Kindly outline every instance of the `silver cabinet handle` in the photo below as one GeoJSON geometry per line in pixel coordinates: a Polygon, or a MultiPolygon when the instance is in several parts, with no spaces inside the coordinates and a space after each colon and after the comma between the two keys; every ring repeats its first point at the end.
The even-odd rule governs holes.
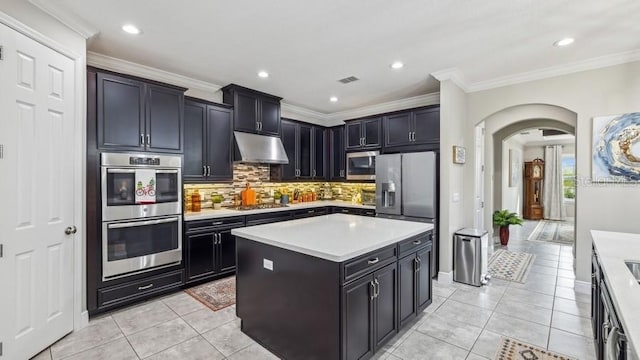
{"type": "Polygon", "coordinates": [[[256,122],[255,128],[258,132],[259,128],[259,123],[257,120],[256,122]]]}
{"type": "Polygon", "coordinates": [[[373,301],[376,296],[375,293],[375,284],[373,280],[369,282],[370,288],[370,300],[373,301]]]}
{"type": "Polygon", "coordinates": [[[609,327],[610,325],[608,321],[604,321],[602,325],[602,337],[604,344],[606,344],[608,339],[608,333],[609,327]]]}
{"type": "Polygon", "coordinates": [[[206,166],[203,166],[203,176],[207,176],[206,166]]]}
{"type": "Polygon", "coordinates": [[[315,210],[308,210],[307,213],[315,213],[315,210]]]}
{"type": "Polygon", "coordinates": [[[411,131],[409,132],[408,133],[408,140],[411,141],[412,139],[411,135],[412,135],[411,131]]]}
{"type": "Polygon", "coordinates": [[[150,285],[142,286],[138,287],[138,289],[139,291],[144,290],[146,290],[151,288],[155,285],[153,284],[148,284],[150,285]]]}
{"type": "Polygon", "coordinates": [[[414,143],[416,140],[416,133],[414,130],[413,135],[413,137],[412,138],[414,143]]]}
{"type": "Polygon", "coordinates": [[[147,142],[147,146],[151,146],[150,136],[148,133],[146,136],[147,142]]]}
{"type": "Polygon", "coordinates": [[[421,240],[416,240],[412,242],[414,243],[412,244],[416,245],[420,245],[421,244],[421,240]]]}
{"type": "Polygon", "coordinates": [[[210,176],[211,174],[211,167],[209,166],[207,166],[207,176],[210,176]]]}
{"type": "Polygon", "coordinates": [[[373,259],[369,259],[368,262],[368,264],[371,265],[375,264],[379,262],[379,258],[377,257],[373,259]]]}
{"type": "Polygon", "coordinates": [[[225,222],[221,221],[214,221],[216,222],[212,222],[212,225],[216,226],[219,225],[221,225],[225,222]]]}
{"type": "Polygon", "coordinates": [[[375,289],[376,289],[375,294],[375,298],[377,298],[379,296],[380,292],[380,285],[378,279],[376,279],[378,278],[374,279],[375,289]]]}
{"type": "Polygon", "coordinates": [[[418,257],[416,258],[418,266],[417,269],[417,271],[420,271],[421,267],[421,259],[418,257]]]}
{"type": "Polygon", "coordinates": [[[316,171],[314,168],[313,173],[313,177],[317,176],[316,175],[316,171]]]}
{"type": "Polygon", "coordinates": [[[140,136],[140,146],[143,147],[144,147],[145,143],[144,136],[145,135],[141,133],[140,136]]]}

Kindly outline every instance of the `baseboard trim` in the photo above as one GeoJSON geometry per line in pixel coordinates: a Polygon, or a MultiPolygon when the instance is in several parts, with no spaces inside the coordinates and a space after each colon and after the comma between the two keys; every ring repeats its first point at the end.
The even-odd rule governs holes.
{"type": "Polygon", "coordinates": [[[440,271],[438,274],[438,275],[437,279],[439,283],[448,284],[454,283],[453,282],[453,272],[444,272],[440,271]]]}
{"type": "Polygon", "coordinates": [[[79,314],[78,315],[74,322],[74,330],[72,331],[77,331],[89,325],[89,312],[85,310],[79,314]]]}
{"type": "Polygon", "coordinates": [[[590,294],[592,289],[591,287],[591,283],[590,282],[575,280],[574,283],[574,290],[579,293],[588,294],[590,294]]]}

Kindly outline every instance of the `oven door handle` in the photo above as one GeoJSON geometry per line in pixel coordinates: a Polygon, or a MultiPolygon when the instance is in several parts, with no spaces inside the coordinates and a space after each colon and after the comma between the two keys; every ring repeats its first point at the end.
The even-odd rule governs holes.
{"type": "Polygon", "coordinates": [[[171,174],[177,174],[178,172],[178,170],[156,170],[156,173],[171,174]]]}
{"type": "Polygon", "coordinates": [[[131,173],[135,173],[135,169],[107,169],[107,173],[124,173],[128,174],[131,173]]]}
{"type": "Polygon", "coordinates": [[[135,222],[122,223],[110,224],[106,226],[110,229],[124,228],[141,226],[154,225],[166,223],[177,222],[179,221],[179,218],[172,218],[168,219],[163,219],[143,221],[135,222]]]}

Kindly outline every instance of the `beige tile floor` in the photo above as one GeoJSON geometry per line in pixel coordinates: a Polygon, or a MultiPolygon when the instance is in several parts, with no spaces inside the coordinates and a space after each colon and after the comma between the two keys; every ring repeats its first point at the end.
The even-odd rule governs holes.
{"type": "MultiPolygon", "coordinates": [[[[530,223],[521,228],[513,228],[509,250],[532,252],[537,256],[525,284],[492,279],[488,286],[480,288],[455,283],[451,284],[434,283],[433,303],[410,325],[405,328],[380,351],[376,354],[375,359],[421,359],[493,359],[500,337],[505,335],[561,353],[586,360],[595,358],[590,321],[590,297],[573,291],[572,248],[555,244],[524,241],[532,227],[530,223]]],[[[276,358],[240,331],[240,321],[235,315],[235,306],[213,312],[185,293],[181,292],[91,319],[89,326],[64,338],[35,358],[48,360],[69,359],[185,359],[247,359],[255,360],[276,358]]]]}

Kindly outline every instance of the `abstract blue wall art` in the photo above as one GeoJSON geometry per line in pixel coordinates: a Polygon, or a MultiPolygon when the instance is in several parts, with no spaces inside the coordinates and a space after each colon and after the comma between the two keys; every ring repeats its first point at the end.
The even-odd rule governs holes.
{"type": "Polygon", "coordinates": [[[593,148],[592,181],[597,182],[640,182],[640,112],[626,114],[594,117],[593,122],[593,148]]]}

